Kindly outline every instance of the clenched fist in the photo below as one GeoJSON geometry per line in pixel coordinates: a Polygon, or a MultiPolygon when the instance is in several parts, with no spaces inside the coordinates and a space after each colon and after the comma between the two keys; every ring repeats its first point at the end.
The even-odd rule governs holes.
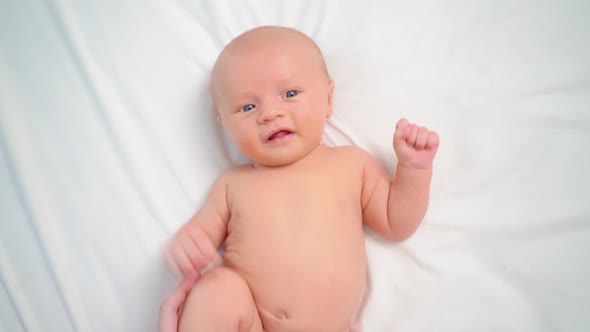
{"type": "Polygon", "coordinates": [[[426,128],[409,123],[407,119],[402,119],[397,122],[393,142],[393,146],[398,159],[398,165],[402,167],[420,169],[424,169],[431,168],[439,145],[439,137],[437,133],[426,128]]]}

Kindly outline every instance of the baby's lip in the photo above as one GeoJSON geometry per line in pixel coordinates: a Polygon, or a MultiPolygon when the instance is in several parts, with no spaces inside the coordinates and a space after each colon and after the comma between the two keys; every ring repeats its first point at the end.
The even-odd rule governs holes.
{"type": "Polygon", "coordinates": [[[292,130],[288,128],[279,128],[268,133],[266,137],[266,141],[268,142],[273,140],[293,133],[293,130],[292,130]]]}

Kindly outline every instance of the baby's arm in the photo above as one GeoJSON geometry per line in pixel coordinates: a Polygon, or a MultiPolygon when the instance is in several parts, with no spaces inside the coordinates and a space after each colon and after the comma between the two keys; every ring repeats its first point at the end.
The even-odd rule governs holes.
{"type": "Polygon", "coordinates": [[[196,274],[200,274],[202,270],[210,268],[221,263],[221,258],[217,252],[227,234],[227,225],[230,215],[226,199],[226,186],[225,177],[222,175],[213,185],[206,201],[200,210],[178,231],[165,252],[170,266],[175,272],[180,273],[185,276],[196,274]]]}
{"type": "Polygon", "coordinates": [[[375,231],[385,237],[392,240],[402,240],[412,235],[420,224],[428,208],[433,159],[438,148],[439,139],[437,134],[423,127],[418,127],[403,119],[397,123],[393,145],[398,158],[398,164],[396,173],[393,179],[373,157],[367,154],[364,159],[363,176],[363,190],[361,194],[361,201],[363,208],[363,217],[366,224],[375,231]]]}
{"type": "Polygon", "coordinates": [[[159,332],[177,332],[180,307],[195,283],[199,279],[202,272],[221,263],[221,258],[217,251],[227,234],[227,223],[230,215],[226,200],[226,183],[223,174],[213,185],[206,201],[200,210],[177,232],[165,251],[166,257],[170,266],[176,273],[184,276],[183,280],[169,297],[161,304],[159,318],[159,332]]]}

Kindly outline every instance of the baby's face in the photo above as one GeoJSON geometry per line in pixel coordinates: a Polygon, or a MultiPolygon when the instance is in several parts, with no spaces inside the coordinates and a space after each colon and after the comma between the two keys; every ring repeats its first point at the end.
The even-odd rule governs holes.
{"type": "Polygon", "coordinates": [[[212,91],[220,120],[223,126],[240,151],[259,165],[266,166],[278,166],[290,164],[302,158],[319,145],[326,120],[332,113],[333,82],[322,67],[323,59],[317,60],[321,55],[308,45],[298,40],[290,41],[287,36],[286,40],[267,42],[255,42],[250,45],[242,45],[234,52],[227,52],[224,58],[219,60],[212,85],[212,91]]]}

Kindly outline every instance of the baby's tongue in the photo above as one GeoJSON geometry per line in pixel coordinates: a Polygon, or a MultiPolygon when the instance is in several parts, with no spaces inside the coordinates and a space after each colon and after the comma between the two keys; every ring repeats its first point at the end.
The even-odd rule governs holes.
{"type": "Polygon", "coordinates": [[[289,134],[289,132],[285,130],[282,130],[272,135],[269,139],[272,140],[279,138],[280,138],[289,134]]]}

